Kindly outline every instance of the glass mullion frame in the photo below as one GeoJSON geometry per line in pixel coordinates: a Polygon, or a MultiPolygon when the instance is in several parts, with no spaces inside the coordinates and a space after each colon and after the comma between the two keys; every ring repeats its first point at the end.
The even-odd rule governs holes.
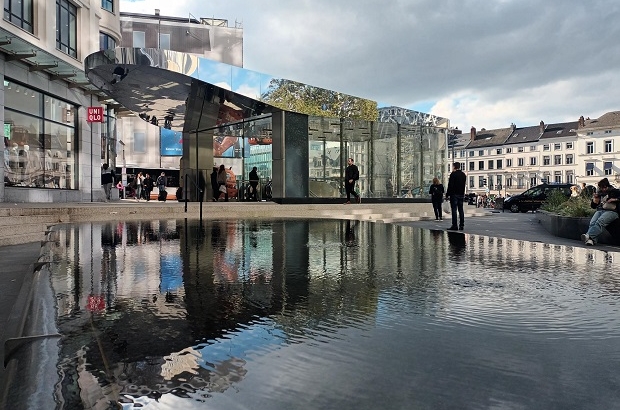
{"type": "Polygon", "coordinates": [[[75,12],[69,12],[69,25],[68,29],[69,33],[69,54],[74,57],[77,57],[77,18],[75,12]]]}

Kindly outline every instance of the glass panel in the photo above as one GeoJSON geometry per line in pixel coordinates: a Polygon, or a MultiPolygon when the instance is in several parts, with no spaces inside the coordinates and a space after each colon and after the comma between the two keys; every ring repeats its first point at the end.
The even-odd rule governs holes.
{"type": "Polygon", "coordinates": [[[74,126],[75,122],[75,107],[70,104],[55,98],[49,96],[45,96],[44,101],[44,107],[45,109],[44,114],[45,118],[51,120],[65,124],[69,126],[74,126]]]}
{"type": "Polygon", "coordinates": [[[114,12],[113,5],[113,0],[102,0],[102,8],[110,12],[114,12]]]}
{"type": "Polygon", "coordinates": [[[170,48],[171,39],[171,35],[169,34],[161,34],[159,35],[160,39],[160,48],[169,50],[170,48]]]}
{"type": "Polygon", "coordinates": [[[38,92],[9,80],[7,80],[8,83],[5,87],[4,91],[5,107],[19,111],[35,115],[40,115],[41,109],[41,93],[38,92]]]}
{"type": "Polygon", "coordinates": [[[146,151],[146,134],[142,132],[134,132],[133,137],[134,135],[133,146],[133,152],[138,153],[145,153],[146,151]]]}
{"type": "Polygon", "coordinates": [[[39,178],[41,177],[43,169],[42,161],[43,145],[40,137],[41,123],[40,119],[5,109],[4,113],[5,145],[4,149],[5,184],[8,186],[41,186],[39,178]]]}
{"type": "Polygon", "coordinates": [[[398,140],[397,136],[398,132],[398,128],[397,124],[391,123],[382,123],[379,122],[375,123],[376,132],[373,132],[373,150],[372,154],[373,162],[373,177],[374,195],[378,197],[391,197],[395,196],[400,197],[408,194],[401,189],[402,185],[399,176],[397,165],[398,140]]]}
{"type": "Polygon", "coordinates": [[[75,158],[72,154],[72,142],[74,139],[74,128],[46,121],[45,124],[46,133],[45,138],[45,156],[46,160],[45,169],[45,186],[52,188],[60,188],[73,189],[75,186],[74,182],[75,178],[74,172],[75,168],[75,158]]]}
{"type": "Polygon", "coordinates": [[[144,48],[145,46],[145,32],[135,31],[133,33],[133,47],[136,48],[144,48]]]}
{"type": "Polygon", "coordinates": [[[74,57],[78,56],[77,55],[77,19],[75,14],[71,13],[69,17],[69,25],[68,29],[69,33],[69,54],[74,57]]]}

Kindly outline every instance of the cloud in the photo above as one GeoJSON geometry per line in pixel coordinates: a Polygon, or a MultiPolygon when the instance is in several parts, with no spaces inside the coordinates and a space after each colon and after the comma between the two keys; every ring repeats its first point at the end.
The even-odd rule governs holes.
{"type": "Polygon", "coordinates": [[[143,12],[160,7],[162,15],[228,18],[231,26],[242,21],[244,32],[244,66],[249,69],[403,107],[432,107],[432,113],[451,119],[452,126],[485,128],[504,127],[513,122],[519,125],[535,125],[541,120],[555,122],[574,120],[580,115],[597,117],[608,111],[620,109],[620,97],[615,96],[620,80],[610,71],[620,65],[620,3],[615,0],[548,0],[544,2],[531,0],[362,0],[354,3],[319,0],[272,0],[268,2],[218,0],[209,2],[206,10],[202,0],[179,0],[174,2],[155,0],[129,2],[121,0],[121,11],[143,12]]]}

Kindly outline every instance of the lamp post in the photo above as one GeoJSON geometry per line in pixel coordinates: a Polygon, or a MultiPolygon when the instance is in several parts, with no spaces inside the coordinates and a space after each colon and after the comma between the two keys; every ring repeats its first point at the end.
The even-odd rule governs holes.
{"type": "Polygon", "coordinates": [[[127,185],[126,163],[125,154],[125,144],[122,140],[118,140],[119,144],[121,144],[122,148],[122,162],[123,164],[121,172],[121,182],[123,186],[123,199],[127,198],[126,197],[126,191],[125,189],[127,185]]]}

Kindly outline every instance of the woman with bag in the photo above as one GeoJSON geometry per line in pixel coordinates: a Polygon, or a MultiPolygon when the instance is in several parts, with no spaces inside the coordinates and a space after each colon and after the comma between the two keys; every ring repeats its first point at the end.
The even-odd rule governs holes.
{"type": "Polygon", "coordinates": [[[430,186],[429,193],[431,196],[431,198],[436,220],[443,220],[442,213],[442,205],[444,193],[445,192],[444,187],[440,182],[436,176],[433,180],[433,184],[430,186]]]}
{"type": "Polygon", "coordinates": [[[227,180],[227,173],[224,165],[222,164],[221,164],[218,171],[217,177],[218,187],[220,194],[218,198],[222,196],[221,195],[223,192],[225,195],[225,201],[228,202],[228,192],[226,184],[227,180]]]}

